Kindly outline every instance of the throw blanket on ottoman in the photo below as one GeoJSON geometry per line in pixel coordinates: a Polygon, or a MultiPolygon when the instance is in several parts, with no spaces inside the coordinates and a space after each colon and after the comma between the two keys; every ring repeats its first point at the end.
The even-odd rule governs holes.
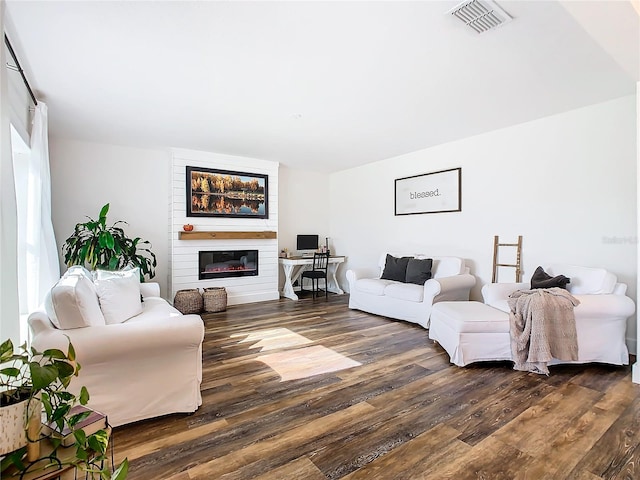
{"type": "Polygon", "coordinates": [[[565,289],[556,287],[545,289],[519,290],[509,295],[511,349],[514,362],[514,369],[549,375],[547,362],[554,358],[560,360],[569,361],[578,359],[578,350],[574,311],[573,308],[581,303],[565,289]]]}

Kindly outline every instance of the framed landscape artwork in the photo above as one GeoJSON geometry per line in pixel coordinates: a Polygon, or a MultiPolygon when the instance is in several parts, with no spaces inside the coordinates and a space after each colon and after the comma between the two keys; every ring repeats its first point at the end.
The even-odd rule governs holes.
{"type": "Polygon", "coordinates": [[[395,181],[395,216],[402,215],[453,212],[460,212],[462,196],[461,187],[461,168],[445,170],[397,179],[395,181]]]}
{"type": "Polygon", "coordinates": [[[186,166],[186,208],[188,217],[220,217],[253,218],[264,219],[268,218],[268,175],[186,166]]]}

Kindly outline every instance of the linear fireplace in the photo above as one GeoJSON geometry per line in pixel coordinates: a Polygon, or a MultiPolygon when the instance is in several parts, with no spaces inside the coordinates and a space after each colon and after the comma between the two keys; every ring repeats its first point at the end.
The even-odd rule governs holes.
{"type": "Polygon", "coordinates": [[[258,276],[258,250],[224,250],[222,251],[199,251],[199,280],[233,277],[248,276],[258,276]]]}

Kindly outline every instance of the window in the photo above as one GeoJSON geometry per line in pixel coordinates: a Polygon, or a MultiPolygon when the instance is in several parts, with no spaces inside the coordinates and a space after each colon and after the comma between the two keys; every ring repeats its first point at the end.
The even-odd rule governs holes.
{"type": "Polygon", "coordinates": [[[33,262],[33,246],[28,245],[28,238],[29,200],[28,196],[29,188],[29,163],[30,149],[12,124],[11,127],[11,139],[17,212],[17,237],[18,253],[17,257],[18,269],[18,284],[20,319],[20,343],[26,341],[28,329],[26,321],[30,310],[28,294],[29,290],[28,265],[33,262]]]}

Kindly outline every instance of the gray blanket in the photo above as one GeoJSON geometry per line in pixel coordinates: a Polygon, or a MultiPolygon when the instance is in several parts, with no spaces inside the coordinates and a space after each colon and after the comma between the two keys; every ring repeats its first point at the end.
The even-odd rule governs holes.
{"type": "Polygon", "coordinates": [[[553,359],[569,361],[578,359],[577,335],[573,308],[581,303],[566,290],[555,287],[547,289],[519,290],[510,295],[508,301],[510,309],[510,331],[512,356],[515,364],[513,369],[544,374],[550,374],[546,363],[553,359]]]}

